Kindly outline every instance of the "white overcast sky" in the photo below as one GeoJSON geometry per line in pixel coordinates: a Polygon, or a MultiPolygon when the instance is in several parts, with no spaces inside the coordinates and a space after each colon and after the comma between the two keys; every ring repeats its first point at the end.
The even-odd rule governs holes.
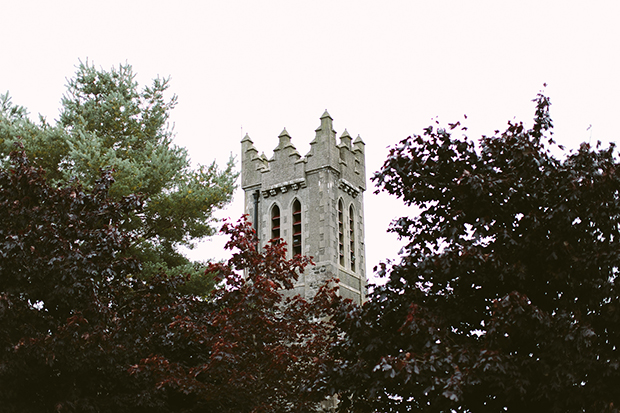
{"type": "MultiPolygon", "coordinates": [[[[206,164],[214,160],[223,165],[231,153],[239,158],[241,131],[249,134],[258,149],[270,157],[280,131],[286,126],[299,152],[305,155],[325,108],[332,115],[338,136],[346,127],[352,136],[360,134],[366,145],[367,176],[378,170],[386,156],[387,147],[410,135],[419,133],[437,117],[443,124],[468,117],[469,136],[473,138],[505,127],[507,120],[515,118],[530,126],[534,111],[532,100],[547,82],[545,93],[551,98],[556,140],[574,149],[581,141],[617,141],[620,109],[620,2],[614,1],[318,1],[182,1],[56,1],[0,0],[0,94],[9,91],[14,103],[26,106],[32,114],[56,119],[67,78],[72,76],[80,58],[107,69],[125,62],[132,64],[142,86],[158,75],[171,77],[171,91],[177,94],[180,102],[172,114],[178,145],[187,147],[194,163],[206,164]]],[[[396,256],[401,243],[385,231],[393,217],[410,213],[395,198],[373,194],[374,186],[369,182],[365,197],[367,272],[382,259],[396,256]]],[[[191,253],[194,258],[222,257],[223,240],[215,238],[191,253]]],[[[238,189],[234,203],[219,215],[237,219],[243,212],[242,197],[238,189]]]]}

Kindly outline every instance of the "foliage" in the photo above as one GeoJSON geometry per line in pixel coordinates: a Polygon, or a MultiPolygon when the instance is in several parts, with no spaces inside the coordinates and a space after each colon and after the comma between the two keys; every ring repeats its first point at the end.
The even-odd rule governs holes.
{"type": "Polygon", "coordinates": [[[314,412],[324,399],[312,386],[320,373],[318,360],[327,360],[332,343],[331,324],[325,320],[338,302],[334,288],[324,287],[311,302],[298,297],[285,298],[285,291],[290,288],[310,259],[298,256],[287,261],[284,244],[272,245],[259,253],[251,225],[244,221],[223,228],[232,238],[226,247],[239,249],[227,264],[211,264],[208,272],[220,274],[221,283],[208,299],[182,293],[186,278],[157,274],[145,281],[131,277],[139,270],[137,261],[127,257],[132,233],[122,230],[123,217],[141,207],[141,199],[133,194],[117,202],[106,196],[114,181],[110,173],[104,173],[91,192],[76,184],[54,189],[47,182],[42,170],[31,166],[23,152],[13,152],[9,164],[0,169],[0,389],[0,404],[2,412],[200,412],[314,412]]]}
{"type": "Polygon", "coordinates": [[[23,152],[14,152],[11,156],[11,166],[0,170],[0,389],[0,405],[5,412],[64,411],[87,411],[95,405],[105,406],[109,400],[116,400],[114,377],[123,374],[123,369],[109,363],[121,349],[110,344],[108,328],[115,318],[115,296],[128,290],[130,285],[127,275],[139,270],[137,262],[124,256],[131,240],[120,228],[120,220],[130,211],[140,208],[141,199],[131,195],[118,202],[111,202],[106,196],[113,179],[109,173],[103,173],[90,193],[78,185],[55,189],[48,185],[42,170],[30,166],[23,152]]]}
{"type": "MultiPolygon", "coordinates": [[[[48,180],[58,183],[61,176],[59,168],[66,163],[65,156],[69,149],[66,134],[61,128],[52,126],[43,118],[39,117],[39,123],[31,121],[25,107],[14,105],[8,93],[0,96],[0,152],[3,161],[7,161],[10,152],[14,150],[14,142],[19,141],[36,165],[46,170],[48,180]]],[[[93,182],[99,178],[98,172],[93,178],[93,182]]]]}
{"type": "MultiPolygon", "coordinates": [[[[63,98],[59,121],[53,126],[43,119],[36,123],[31,121],[23,107],[13,105],[7,95],[0,97],[0,151],[6,156],[12,149],[13,142],[19,139],[34,165],[42,167],[52,183],[66,184],[77,178],[86,188],[92,188],[102,169],[113,170],[114,182],[109,189],[110,196],[116,200],[133,193],[143,194],[145,203],[139,213],[128,215],[122,223],[122,229],[134,232],[132,252],[144,261],[155,262],[161,267],[175,273],[195,267],[177,250],[180,245],[192,247],[194,240],[213,234],[213,212],[230,202],[236,177],[233,159],[221,171],[215,163],[192,168],[186,149],[172,144],[173,132],[168,123],[170,112],[176,104],[176,97],[165,99],[169,84],[168,79],[154,78],[152,85],[140,89],[130,65],[121,65],[108,71],[96,69],[92,64],[80,62],[74,77],[68,80],[67,92],[63,98]]],[[[204,273],[204,266],[192,272],[196,275],[204,273]]]]}
{"type": "Polygon", "coordinates": [[[451,124],[448,129],[430,126],[420,135],[402,140],[390,153],[381,170],[372,178],[380,188],[402,199],[405,204],[420,210],[419,216],[398,218],[390,229],[408,241],[399,264],[380,266],[379,273],[386,277],[386,284],[376,287],[359,313],[342,313],[335,321],[346,333],[338,353],[340,362],[331,368],[332,385],[341,391],[340,411],[422,411],[426,412],[535,411],[568,412],[597,411],[617,411],[620,404],[620,311],[618,275],[620,258],[620,167],[612,145],[603,149],[584,144],[576,151],[557,156],[564,148],[553,146],[548,98],[538,95],[533,128],[527,130],[522,123],[509,123],[506,131],[476,142],[455,136],[459,124],[451,124]]]}
{"type": "MultiPolygon", "coordinates": [[[[322,393],[312,390],[320,372],[318,361],[328,359],[331,346],[331,324],[325,320],[338,301],[334,289],[324,286],[310,302],[298,296],[285,298],[285,291],[292,289],[300,271],[310,263],[309,258],[298,256],[286,261],[285,244],[268,245],[263,253],[256,250],[257,241],[250,223],[243,221],[235,226],[226,224],[222,230],[231,236],[226,248],[239,249],[226,264],[211,264],[209,272],[218,273],[222,280],[221,288],[216,289],[210,303],[193,301],[189,306],[187,297],[156,312],[149,310],[140,313],[140,318],[155,314],[158,318],[169,313],[163,320],[148,320],[155,330],[148,345],[165,350],[146,358],[132,369],[133,374],[141,378],[146,377],[155,381],[157,392],[166,392],[168,404],[165,411],[256,412],[315,412],[324,399],[322,393]]],[[[135,325],[134,321],[129,319],[128,325],[135,325]]]]}

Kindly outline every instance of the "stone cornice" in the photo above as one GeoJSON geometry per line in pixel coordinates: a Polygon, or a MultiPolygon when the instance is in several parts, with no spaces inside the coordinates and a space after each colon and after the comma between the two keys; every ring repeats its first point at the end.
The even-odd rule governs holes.
{"type": "Polygon", "coordinates": [[[341,177],[338,184],[339,188],[350,195],[355,198],[360,192],[355,186],[346,180],[342,178],[341,177]]]}
{"type": "Polygon", "coordinates": [[[284,193],[290,190],[294,190],[295,191],[301,188],[305,188],[307,185],[305,179],[301,178],[296,180],[283,182],[265,189],[262,189],[261,191],[264,198],[268,198],[270,196],[274,196],[280,193],[284,193]]]}

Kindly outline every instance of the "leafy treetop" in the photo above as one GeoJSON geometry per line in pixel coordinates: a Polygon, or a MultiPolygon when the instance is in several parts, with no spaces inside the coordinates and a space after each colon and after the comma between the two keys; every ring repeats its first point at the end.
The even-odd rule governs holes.
{"type": "Polygon", "coordinates": [[[63,98],[59,121],[52,126],[43,118],[37,123],[30,120],[25,109],[12,104],[7,94],[0,98],[0,151],[6,157],[11,150],[13,142],[19,139],[34,165],[44,168],[50,182],[62,184],[77,178],[86,188],[92,188],[101,170],[113,170],[114,181],[109,190],[110,196],[116,200],[133,193],[142,193],[145,202],[143,210],[127,217],[121,225],[135,235],[132,252],[148,263],[146,271],[152,273],[161,268],[170,268],[173,273],[187,272],[202,273],[201,267],[191,263],[177,251],[180,245],[191,246],[196,239],[213,234],[213,212],[231,201],[236,175],[232,158],[222,171],[214,164],[192,168],[186,150],[173,144],[173,132],[169,125],[169,116],[176,103],[176,96],[166,99],[170,80],[155,78],[152,85],[139,89],[131,65],[121,65],[108,71],[98,69],[93,65],[81,62],[74,77],[68,80],[67,92],[63,98]]]}
{"type": "Polygon", "coordinates": [[[132,233],[121,228],[125,215],[142,207],[140,197],[130,195],[117,202],[106,196],[114,178],[106,172],[90,191],[75,183],[58,189],[49,185],[42,170],[31,165],[23,152],[14,152],[6,166],[0,169],[0,389],[2,412],[162,412],[316,412],[324,400],[324,390],[313,385],[320,380],[322,362],[328,361],[334,341],[333,326],[328,318],[339,301],[334,288],[325,286],[312,301],[284,295],[311,260],[299,255],[288,261],[284,244],[270,245],[263,252],[256,249],[256,236],[247,220],[223,228],[232,239],[226,246],[236,251],[227,264],[212,264],[207,271],[219,274],[221,282],[207,299],[182,293],[183,277],[157,274],[145,281],[135,278],[138,262],[127,257],[132,233]]]}
{"type": "Polygon", "coordinates": [[[454,136],[459,123],[444,128],[431,126],[421,135],[409,137],[392,149],[381,170],[373,178],[379,187],[421,211],[418,216],[398,218],[390,229],[408,241],[399,264],[379,267],[379,274],[387,278],[384,285],[376,286],[358,316],[342,314],[337,323],[346,333],[339,354],[341,363],[330,372],[334,388],[341,390],[341,411],[369,411],[551,411],[555,412],[618,411],[620,372],[620,290],[618,279],[620,256],[620,168],[613,143],[606,149],[585,144],[560,158],[553,155],[548,98],[540,94],[536,100],[536,114],[532,129],[510,121],[505,132],[483,138],[476,144],[465,136],[454,136]]]}

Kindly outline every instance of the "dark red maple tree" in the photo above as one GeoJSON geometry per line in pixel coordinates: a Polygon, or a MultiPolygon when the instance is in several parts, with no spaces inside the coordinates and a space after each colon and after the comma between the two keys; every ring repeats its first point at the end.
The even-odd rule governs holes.
{"type": "Polygon", "coordinates": [[[117,376],[124,376],[123,367],[114,353],[119,347],[110,340],[110,328],[114,326],[117,308],[115,297],[132,287],[129,276],[139,270],[139,263],[123,254],[129,243],[129,237],[118,230],[119,224],[129,211],[140,209],[141,199],[132,195],[119,202],[109,202],[106,192],[113,180],[110,173],[104,172],[92,192],[85,192],[79,184],[61,188],[51,188],[46,181],[44,172],[31,166],[23,152],[14,151],[8,160],[2,160],[0,176],[0,407],[5,412],[56,411],[87,411],[119,403],[115,390],[117,376]]]}
{"type": "Polygon", "coordinates": [[[381,170],[373,178],[380,189],[396,196],[420,213],[395,220],[391,230],[407,241],[400,263],[380,266],[378,273],[386,278],[386,284],[376,287],[361,311],[340,314],[335,320],[345,333],[330,374],[332,387],[339,390],[342,411],[496,412],[500,411],[593,412],[617,412],[620,406],[620,282],[620,166],[614,144],[605,149],[584,144],[576,151],[562,153],[563,147],[554,147],[548,97],[538,95],[533,128],[510,122],[506,131],[472,142],[455,123],[446,128],[431,126],[421,135],[408,137],[392,148],[381,170]]]}
{"type": "Polygon", "coordinates": [[[157,276],[145,281],[136,276],[140,265],[126,254],[130,238],[119,229],[128,212],[140,209],[140,198],[134,195],[116,203],[106,198],[112,175],[104,172],[93,193],[86,192],[78,185],[51,189],[42,170],[31,167],[22,152],[14,152],[0,170],[0,401],[2,412],[58,411],[63,412],[314,412],[324,400],[325,389],[315,385],[320,378],[322,362],[329,359],[335,338],[329,317],[340,301],[334,288],[327,285],[311,300],[284,295],[311,260],[298,255],[288,261],[284,244],[271,245],[258,252],[252,226],[243,219],[236,225],[225,224],[224,230],[231,238],[226,248],[237,249],[227,264],[211,264],[209,271],[219,275],[220,285],[209,298],[183,294],[184,277],[157,276]]]}
{"type": "MultiPolygon", "coordinates": [[[[168,411],[258,412],[314,412],[325,399],[324,392],[315,391],[314,381],[319,379],[321,361],[329,357],[332,344],[331,325],[326,319],[339,300],[334,289],[326,285],[310,302],[298,296],[286,298],[284,292],[292,287],[299,274],[310,262],[309,258],[300,256],[287,260],[285,243],[268,245],[263,252],[257,250],[254,231],[249,223],[244,219],[236,225],[225,224],[222,230],[232,238],[225,247],[238,250],[227,263],[212,264],[208,270],[219,275],[221,284],[207,302],[191,298],[164,300],[156,316],[158,320],[149,319],[148,324],[154,328],[146,347],[160,349],[131,368],[132,374],[139,378],[147,377],[156,383],[148,392],[167,395],[168,411]]],[[[133,305],[135,315],[140,321],[153,314],[148,303],[143,313],[140,305],[133,305]]],[[[127,317],[128,325],[136,325],[132,317],[127,317]]],[[[160,294],[158,300],[165,296],[160,294]]]]}

